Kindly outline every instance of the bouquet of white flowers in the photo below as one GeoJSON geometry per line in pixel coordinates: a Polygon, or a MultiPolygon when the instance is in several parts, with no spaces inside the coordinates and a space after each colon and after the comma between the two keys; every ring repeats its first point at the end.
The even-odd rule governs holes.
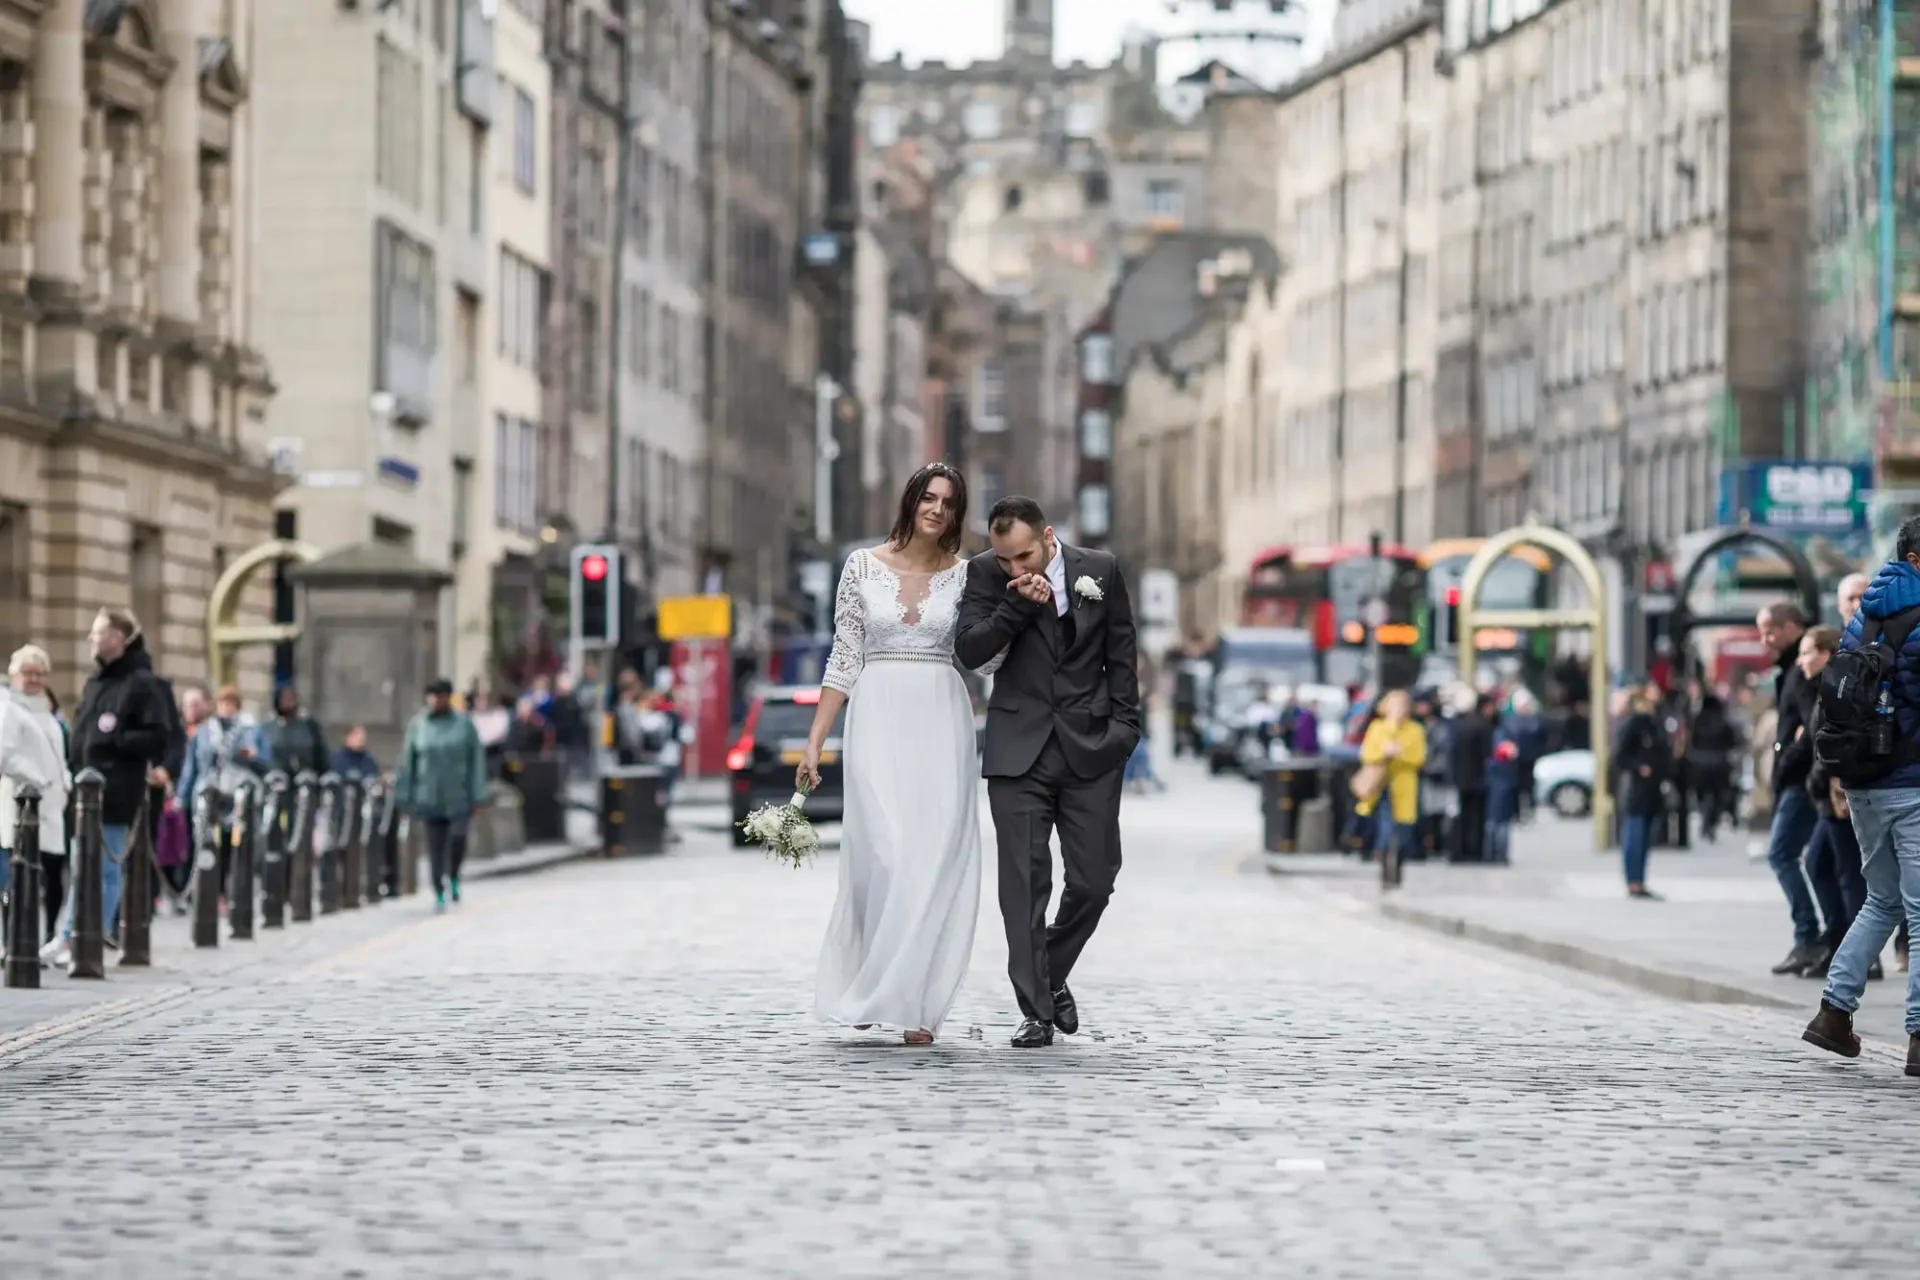
{"type": "Polygon", "coordinates": [[[739,824],[750,843],[764,847],[770,856],[799,868],[805,865],[821,846],[818,834],[802,812],[806,796],[812,788],[803,785],[786,804],[764,804],[739,824]]]}

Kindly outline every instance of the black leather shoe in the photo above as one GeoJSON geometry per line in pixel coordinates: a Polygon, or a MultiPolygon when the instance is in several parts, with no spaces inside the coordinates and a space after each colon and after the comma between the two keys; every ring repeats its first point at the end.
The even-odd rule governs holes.
{"type": "Polygon", "coordinates": [[[1077,1033],[1079,1026],[1076,1003],[1069,989],[1064,985],[1053,993],[1054,1019],[1053,1024],[1062,1034],[1071,1035],[1077,1033]]]}
{"type": "Polygon", "coordinates": [[[1053,1023],[1035,1018],[1026,1018],[1014,1035],[1011,1042],[1014,1047],[1025,1048],[1050,1046],[1054,1039],[1053,1023]]]}
{"type": "Polygon", "coordinates": [[[1912,1033],[1909,1038],[1909,1044],[1904,1072],[1908,1077],[1920,1077],[1920,1033],[1912,1033]]]}

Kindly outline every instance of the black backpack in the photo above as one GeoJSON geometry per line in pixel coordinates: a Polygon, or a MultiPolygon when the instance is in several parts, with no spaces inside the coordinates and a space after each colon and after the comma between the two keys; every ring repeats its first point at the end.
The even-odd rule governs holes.
{"type": "Polygon", "coordinates": [[[1818,714],[1814,727],[1814,754],[1820,765],[1847,787],[1874,784],[1915,757],[1913,744],[1904,738],[1895,722],[1893,682],[1897,678],[1903,645],[1920,620],[1920,606],[1884,619],[1864,619],[1858,647],[1833,656],[1820,675],[1816,691],[1818,714]],[[1887,714],[1882,715],[1881,701],[1884,690],[1887,700],[1887,714]]]}

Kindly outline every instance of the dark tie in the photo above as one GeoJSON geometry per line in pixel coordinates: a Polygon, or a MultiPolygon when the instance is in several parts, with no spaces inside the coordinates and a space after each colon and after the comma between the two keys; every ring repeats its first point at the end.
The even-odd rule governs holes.
{"type": "Polygon", "coordinates": [[[1063,652],[1072,648],[1076,640],[1077,628],[1073,610],[1070,607],[1066,613],[1059,616],[1059,620],[1063,642],[1063,652]]]}

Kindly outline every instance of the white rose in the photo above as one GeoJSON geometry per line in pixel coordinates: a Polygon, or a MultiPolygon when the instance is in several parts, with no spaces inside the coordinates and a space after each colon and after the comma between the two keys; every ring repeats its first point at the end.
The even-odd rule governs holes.
{"type": "Polygon", "coordinates": [[[1104,599],[1104,594],[1098,582],[1093,577],[1084,575],[1074,582],[1074,591],[1077,596],[1087,601],[1099,601],[1104,599]]]}

